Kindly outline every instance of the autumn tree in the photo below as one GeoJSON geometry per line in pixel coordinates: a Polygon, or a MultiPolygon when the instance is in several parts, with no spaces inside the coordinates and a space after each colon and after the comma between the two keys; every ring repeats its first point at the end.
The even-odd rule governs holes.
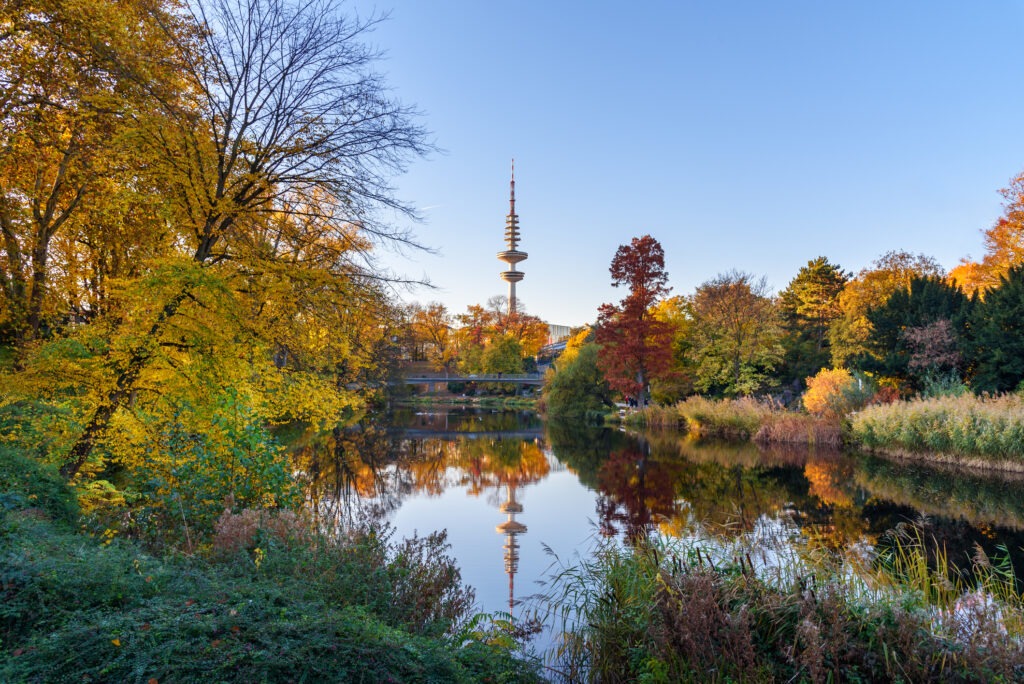
{"type": "Polygon", "coordinates": [[[692,352],[696,366],[696,386],[699,390],[728,396],[749,395],[764,386],[771,372],[782,359],[782,327],[778,310],[770,296],[766,279],[734,270],[706,282],[698,287],[692,298],[693,324],[694,335],[692,352]]]}
{"type": "Polygon", "coordinates": [[[526,312],[526,308],[523,300],[517,300],[517,310],[509,312],[508,307],[508,298],[504,295],[498,295],[488,299],[487,308],[490,314],[490,333],[495,336],[508,335],[516,339],[522,347],[524,357],[534,357],[547,342],[549,335],[549,327],[542,319],[526,312]]]}
{"type": "Polygon", "coordinates": [[[949,273],[950,280],[968,293],[978,292],[983,295],[988,291],[1000,285],[1002,279],[1013,267],[1024,264],[1024,172],[1011,179],[1009,186],[999,191],[1004,199],[1002,216],[998,218],[992,227],[983,232],[985,252],[980,262],[975,262],[965,259],[949,273]]]}
{"type": "Polygon", "coordinates": [[[410,310],[410,323],[412,327],[413,338],[417,346],[423,346],[425,356],[435,369],[448,369],[454,360],[456,352],[455,337],[453,330],[453,319],[445,306],[438,302],[432,302],[425,305],[411,305],[410,310]]]}
{"type": "Polygon", "coordinates": [[[649,235],[631,239],[631,244],[618,246],[610,267],[613,287],[628,286],[629,293],[618,305],[604,304],[599,308],[595,339],[601,347],[599,363],[611,388],[636,399],[639,405],[646,405],[651,380],[667,369],[671,362],[672,325],[655,317],[653,307],[670,289],[667,285],[668,275],[664,267],[664,252],[659,242],[649,235]]]}
{"type": "Polygon", "coordinates": [[[76,3],[41,1],[5,3],[0,10],[0,138],[0,334],[7,341],[29,341],[73,315],[81,317],[94,308],[103,277],[119,269],[110,260],[129,256],[116,239],[127,230],[150,229],[144,240],[133,240],[143,254],[160,239],[152,230],[158,224],[137,219],[158,204],[159,195],[144,176],[138,150],[130,150],[135,113],[145,109],[147,92],[175,92],[169,72],[160,68],[167,62],[167,41],[159,39],[160,25],[171,26],[175,19],[158,5],[139,1],[76,3]],[[138,83],[143,70],[149,86],[138,83]]]}
{"type": "Polygon", "coordinates": [[[695,373],[692,352],[694,329],[694,320],[691,301],[684,296],[671,296],[660,301],[653,307],[653,314],[657,320],[667,323],[671,328],[671,364],[667,371],[652,379],[651,390],[653,398],[659,403],[670,404],[694,392],[695,373]]]}
{"type": "Polygon", "coordinates": [[[873,262],[870,268],[863,269],[854,279],[847,282],[839,296],[838,302],[841,314],[830,322],[828,336],[834,367],[845,367],[850,358],[870,352],[868,341],[871,333],[871,324],[867,316],[869,310],[883,305],[895,291],[908,289],[913,278],[944,277],[944,269],[931,257],[921,254],[916,255],[903,251],[891,251],[884,254],[873,262]]]}
{"type": "MultiPolygon", "coordinates": [[[[103,363],[104,387],[97,392],[61,472],[70,478],[82,467],[100,437],[152,367],[171,373],[177,368],[165,351],[212,352],[212,340],[199,339],[215,333],[219,340],[248,341],[248,358],[257,363],[281,350],[277,333],[296,323],[301,332],[285,341],[290,346],[308,345],[308,354],[292,347],[290,358],[318,359],[316,367],[286,368],[306,383],[318,383],[316,372],[333,366],[346,377],[372,363],[363,335],[382,340],[387,326],[377,325],[377,312],[390,315],[370,251],[379,242],[412,244],[409,234],[386,221],[387,212],[413,213],[395,197],[387,179],[404,168],[406,160],[429,149],[412,110],[390,99],[371,67],[377,55],[361,41],[376,22],[349,19],[329,0],[294,6],[279,0],[212,0],[188,6],[185,17],[193,30],[168,35],[189,96],[150,102],[162,114],[158,122],[141,116],[137,138],[166,191],[175,252],[165,257],[143,306],[135,309],[116,352],[107,354],[103,363]],[[350,334],[331,336],[336,327],[350,334]]],[[[333,384],[343,396],[345,381],[333,384]]]]}
{"type": "Polygon", "coordinates": [[[839,297],[849,277],[841,268],[829,262],[826,257],[818,257],[804,265],[777,298],[785,332],[784,340],[785,356],[782,366],[780,380],[787,384],[813,375],[829,364],[831,355],[828,338],[829,325],[840,315],[839,297]]]}

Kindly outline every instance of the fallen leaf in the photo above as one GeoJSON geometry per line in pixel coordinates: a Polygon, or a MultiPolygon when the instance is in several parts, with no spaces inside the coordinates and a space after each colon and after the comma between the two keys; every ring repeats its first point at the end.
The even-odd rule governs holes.
{"type": "Polygon", "coordinates": [[[121,646],[120,640],[116,638],[111,640],[111,642],[114,646],[119,647],[121,646]]]}

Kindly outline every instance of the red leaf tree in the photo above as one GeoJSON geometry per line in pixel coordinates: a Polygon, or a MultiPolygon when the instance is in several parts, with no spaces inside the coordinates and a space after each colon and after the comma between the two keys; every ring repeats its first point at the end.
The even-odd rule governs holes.
{"type": "Polygon", "coordinates": [[[670,323],[656,319],[652,311],[653,305],[671,290],[666,284],[668,275],[664,267],[664,252],[659,242],[648,234],[619,247],[612,261],[610,269],[613,286],[627,285],[630,293],[617,305],[604,303],[599,309],[596,338],[601,347],[598,362],[611,387],[636,400],[637,405],[646,405],[651,378],[668,371],[671,365],[671,346],[673,329],[670,323]]]}

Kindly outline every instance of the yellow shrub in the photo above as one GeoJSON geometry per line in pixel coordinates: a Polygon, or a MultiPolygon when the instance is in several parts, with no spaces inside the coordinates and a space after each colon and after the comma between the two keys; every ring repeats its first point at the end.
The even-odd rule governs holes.
{"type": "Polygon", "coordinates": [[[848,405],[846,397],[855,388],[855,380],[847,370],[841,368],[837,369],[823,369],[815,376],[806,378],[808,387],[803,396],[803,405],[808,412],[817,415],[835,417],[845,413],[848,405]]]}

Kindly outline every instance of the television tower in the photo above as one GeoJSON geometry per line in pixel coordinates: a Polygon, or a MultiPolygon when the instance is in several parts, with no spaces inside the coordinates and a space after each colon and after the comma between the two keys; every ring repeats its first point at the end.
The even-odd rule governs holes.
{"type": "Polygon", "coordinates": [[[516,291],[516,283],[524,279],[524,273],[515,268],[518,263],[527,259],[528,254],[517,250],[519,239],[519,228],[518,217],[515,210],[515,195],[514,162],[513,158],[512,163],[512,171],[510,187],[510,211],[506,218],[505,239],[508,249],[497,253],[497,258],[509,265],[509,269],[500,273],[501,279],[509,283],[509,290],[508,301],[510,314],[515,313],[517,308],[516,291]]]}

